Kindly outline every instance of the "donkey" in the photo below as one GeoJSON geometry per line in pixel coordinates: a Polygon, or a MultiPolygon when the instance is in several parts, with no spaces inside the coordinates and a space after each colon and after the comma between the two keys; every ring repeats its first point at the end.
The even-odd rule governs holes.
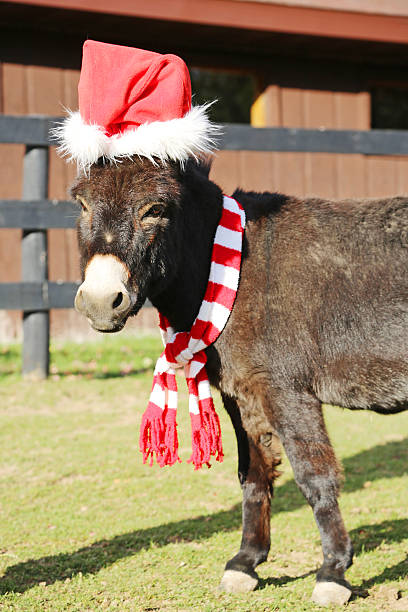
{"type": "MultiPolygon", "coordinates": [[[[255,567],[266,560],[270,546],[270,505],[282,444],[292,465],[296,482],[311,507],[321,536],[323,559],[312,597],[318,604],[346,603],[352,592],[344,571],[352,564],[353,548],[337,503],[342,472],[328,437],[322,412],[322,403],[389,414],[408,409],[408,198],[332,201],[291,197],[277,193],[236,192],[232,195],[244,208],[247,220],[244,240],[240,283],[233,311],[222,334],[207,350],[207,371],[211,384],[219,390],[235,430],[239,450],[238,473],[243,493],[243,530],[240,550],[226,565],[220,588],[230,592],[252,591],[258,583],[255,567]]],[[[170,322],[176,331],[189,330],[201,305],[208,278],[212,245],[222,206],[222,192],[198,163],[191,161],[184,168],[176,163],[156,163],[135,156],[115,165],[98,160],[86,176],[78,176],[71,195],[82,207],[78,230],[83,280],[76,297],[75,308],[86,316],[94,329],[111,333],[122,329],[129,316],[135,316],[147,298],[170,322]]]]}

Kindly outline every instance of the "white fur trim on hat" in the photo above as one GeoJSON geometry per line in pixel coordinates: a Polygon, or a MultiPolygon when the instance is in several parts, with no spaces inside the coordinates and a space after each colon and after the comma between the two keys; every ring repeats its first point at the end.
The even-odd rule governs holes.
{"type": "Polygon", "coordinates": [[[134,155],[143,156],[154,162],[156,158],[162,161],[170,160],[184,162],[190,157],[213,152],[216,147],[215,137],[220,134],[220,127],[209,120],[206,112],[210,104],[193,107],[181,118],[164,121],[157,121],[143,124],[133,129],[108,137],[101,126],[86,124],[83,120],[79,112],[68,111],[70,115],[52,131],[52,137],[60,143],[58,151],[63,156],[67,156],[70,161],[76,161],[79,169],[87,172],[92,164],[102,157],[111,161],[117,161],[122,158],[134,155]]]}

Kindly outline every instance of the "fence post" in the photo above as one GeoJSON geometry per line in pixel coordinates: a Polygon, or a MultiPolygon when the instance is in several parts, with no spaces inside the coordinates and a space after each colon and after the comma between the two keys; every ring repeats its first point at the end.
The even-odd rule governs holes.
{"type": "MultiPolygon", "coordinates": [[[[46,378],[49,372],[49,311],[40,312],[23,312],[23,363],[22,370],[23,376],[38,380],[46,378]]],[[[22,280],[28,282],[44,282],[48,280],[48,259],[47,230],[33,230],[23,230],[22,249],[22,280]]],[[[27,146],[24,158],[23,200],[43,200],[48,198],[48,146],[27,146]]]]}

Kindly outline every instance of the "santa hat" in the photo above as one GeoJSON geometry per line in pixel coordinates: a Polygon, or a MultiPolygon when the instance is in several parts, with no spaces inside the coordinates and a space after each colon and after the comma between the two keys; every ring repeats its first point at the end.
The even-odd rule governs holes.
{"type": "Polygon", "coordinates": [[[82,65],[78,90],[79,94],[79,112],[68,111],[69,115],[54,133],[60,143],[59,152],[77,162],[78,167],[86,171],[100,158],[112,161],[135,155],[146,157],[152,161],[161,161],[172,160],[184,163],[189,157],[212,152],[215,147],[214,138],[220,128],[211,123],[206,112],[209,105],[191,107],[191,84],[188,70],[182,58],[169,54],[163,55],[150,51],[89,40],[84,43],[82,65]]]}

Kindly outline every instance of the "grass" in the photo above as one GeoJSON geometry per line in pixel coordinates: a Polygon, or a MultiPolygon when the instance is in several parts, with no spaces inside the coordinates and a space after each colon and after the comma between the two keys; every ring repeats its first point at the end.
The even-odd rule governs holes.
{"type": "MultiPolygon", "coordinates": [[[[33,384],[19,377],[20,347],[0,347],[0,422],[2,432],[0,450],[0,610],[26,611],[94,611],[105,610],[134,611],[305,611],[318,609],[309,600],[322,551],[311,511],[296,488],[287,460],[276,488],[271,526],[272,546],[268,561],[259,567],[260,589],[245,595],[220,594],[216,589],[225,563],[238,549],[240,541],[241,495],[236,476],[236,447],[232,428],[217,398],[226,456],[223,463],[195,473],[187,462],[165,469],[143,466],[137,446],[139,420],[149,395],[153,365],[161,347],[160,338],[146,336],[138,339],[106,337],[101,342],[78,345],[63,344],[52,348],[52,375],[48,381],[33,384]]],[[[358,592],[347,608],[353,611],[408,610],[408,413],[389,417],[370,414],[346,412],[329,406],[326,410],[328,428],[338,455],[342,459],[346,480],[341,498],[342,512],[356,548],[355,564],[348,572],[348,578],[358,592]]],[[[188,459],[190,447],[186,395],[181,381],[182,399],[179,412],[181,456],[188,459]]]]}

